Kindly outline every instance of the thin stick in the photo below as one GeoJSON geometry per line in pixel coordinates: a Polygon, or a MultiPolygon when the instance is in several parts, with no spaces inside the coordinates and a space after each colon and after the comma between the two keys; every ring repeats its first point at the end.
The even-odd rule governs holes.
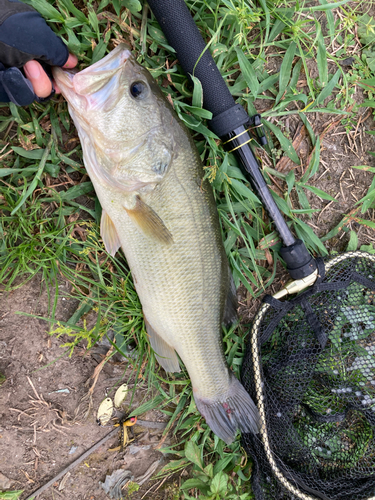
{"type": "Polygon", "coordinates": [[[103,438],[90,448],[74,461],[69,465],[65,468],[52,479],[33,493],[24,500],[31,500],[33,499],[47,489],[68,472],[74,468],[109,439],[114,436],[118,433],[118,429],[115,428],[103,438]]]}

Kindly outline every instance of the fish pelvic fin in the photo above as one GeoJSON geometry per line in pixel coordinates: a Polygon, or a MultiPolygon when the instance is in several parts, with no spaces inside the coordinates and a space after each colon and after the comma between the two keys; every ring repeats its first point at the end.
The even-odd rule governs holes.
{"type": "Polygon", "coordinates": [[[106,251],[112,256],[114,256],[120,247],[121,243],[115,226],[105,210],[102,210],[102,213],[100,227],[100,234],[103,240],[106,251]]]}
{"type": "Polygon", "coordinates": [[[178,358],[175,349],[165,342],[161,337],[151,326],[145,318],[145,322],[147,333],[149,337],[150,343],[152,347],[155,352],[156,358],[158,362],[166,372],[180,372],[180,367],[178,358]]]}
{"type": "Polygon", "coordinates": [[[237,429],[244,433],[252,433],[256,434],[259,432],[260,418],[257,407],[242,385],[237,379],[231,371],[230,373],[230,385],[227,393],[217,399],[200,398],[198,395],[194,395],[196,405],[199,411],[205,419],[208,425],[215,434],[228,444],[232,443],[235,438],[237,433],[237,429]]]}
{"type": "Polygon", "coordinates": [[[167,245],[173,244],[173,239],[172,235],[162,220],[150,206],[143,202],[138,194],[135,198],[135,204],[133,208],[127,208],[125,205],[124,208],[131,219],[137,226],[147,237],[158,240],[161,243],[167,245]]]}

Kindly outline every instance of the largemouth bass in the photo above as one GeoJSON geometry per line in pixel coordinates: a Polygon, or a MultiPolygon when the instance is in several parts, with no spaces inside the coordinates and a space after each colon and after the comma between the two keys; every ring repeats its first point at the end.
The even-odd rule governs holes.
{"type": "Polygon", "coordinates": [[[69,105],[69,110],[78,131],[83,151],[84,163],[102,207],[101,234],[106,249],[112,256],[122,247],[131,270],[135,286],[142,305],[148,336],[159,363],[168,372],[180,372],[178,354],[188,370],[197,407],[213,431],[227,443],[232,442],[238,429],[244,432],[258,432],[258,414],[256,406],[227,365],[222,347],[221,324],[235,314],[234,295],[229,267],[223,246],[217,211],[211,187],[205,180],[202,163],[189,133],[174,112],[148,71],[139,64],[124,45],[120,45],[100,61],[78,73],[55,68],[54,77],[69,105]]]}

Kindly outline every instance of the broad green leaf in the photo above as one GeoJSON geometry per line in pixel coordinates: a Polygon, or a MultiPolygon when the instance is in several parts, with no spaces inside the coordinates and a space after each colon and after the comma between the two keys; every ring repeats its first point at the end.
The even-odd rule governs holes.
{"type": "Polygon", "coordinates": [[[259,83],[255,72],[250,62],[245,55],[240,47],[235,48],[237,56],[241,71],[252,94],[255,98],[257,97],[259,88],[259,83]]]}
{"type": "Polygon", "coordinates": [[[299,165],[300,161],[296,152],[290,140],[286,138],[278,127],[272,123],[267,120],[263,120],[262,123],[267,127],[274,133],[277,138],[279,142],[281,147],[287,156],[295,163],[299,165]]]}
{"type": "Polygon", "coordinates": [[[296,43],[292,41],[286,52],[283,58],[283,61],[280,68],[279,79],[279,92],[277,96],[275,102],[275,106],[279,102],[283,95],[286,89],[291,76],[291,70],[294,57],[296,50],[296,43]]]}
{"type": "Polygon", "coordinates": [[[358,246],[358,237],[356,233],[352,230],[350,232],[350,237],[346,250],[349,251],[356,251],[358,246]]]}
{"type": "Polygon", "coordinates": [[[317,105],[322,103],[332,92],[338,81],[341,75],[341,71],[342,70],[338,69],[326,86],[317,97],[316,102],[317,105]]]}
{"type": "Polygon", "coordinates": [[[208,494],[210,490],[210,489],[209,485],[198,478],[191,478],[181,484],[181,489],[184,490],[196,488],[200,490],[203,494],[208,494]]]}
{"type": "Polygon", "coordinates": [[[203,469],[203,465],[201,457],[201,452],[199,447],[192,441],[188,441],[185,447],[185,457],[200,468],[203,469]]]}
{"type": "Polygon", "coordinates": [[[224,472],[220,471],[219,473],[215,475],[211,482],[210,489],[212,493],[221,496],[221,498],[224,498],[224,496],[227,492],[228,486],[228,477],[224,472]]]}
{"type": "Polygon", "coordinates": [[[122,0],[122,2],[125,7],[129,9],[132,14],[135,14],[141,11],[142,7],[142,6],[139,0],[122,0]]]}

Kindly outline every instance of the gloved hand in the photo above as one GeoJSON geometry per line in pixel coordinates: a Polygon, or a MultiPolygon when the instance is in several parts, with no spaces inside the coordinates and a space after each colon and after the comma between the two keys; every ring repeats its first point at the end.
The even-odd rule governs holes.
{"type": "Polygon", "coordinates": [[[48,26],[42,16],[31,7],[17,0],[0,0],[0,102],[12,102],[21,106],[31,104],[34,100],[41,102],[48,100],[55,92],[52,82],[52,77],[48,67],[52,65],[70,67],[74,67],[78,61],[74,56],[70,55],[66,46],[63,42],[48,26]]]}

